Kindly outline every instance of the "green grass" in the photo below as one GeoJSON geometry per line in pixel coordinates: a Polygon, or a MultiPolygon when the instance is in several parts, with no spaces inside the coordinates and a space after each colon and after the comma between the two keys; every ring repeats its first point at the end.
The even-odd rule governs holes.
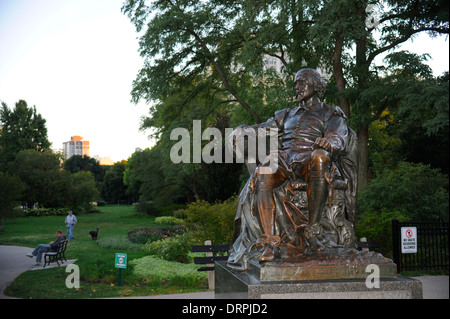
{"type": "MultiPolygon", "coordinates": [[[[69,242],[66,254],[67,259],[77,259],[76,265],[80,268],[81,289],[68,289],[65,285],[66,277],[70,274],[65,272],[65,267],[28,271],[19,276],[11,286],[5,291],[6,295],[22,298],[94,298],[151,295],[196,291],[205,290],[204,285],[194,286],[188,282],[179,281],[175,284],[146,279],[134,272],[133,260],[140,259],[150,253],[139,250],[119,250],[112,248],[108,245],[99,245],[90,238],[89,231],[99,227],[99,243],[103,242],[126,241],[128,230],[157,227],[155,218],[136,214],[133,206],[106,206],[101,208],[101,213],[77,215],[78,222],[74,231],[74,240],[69,242]],[[122,286],[117,286],[118,271],[114,266],[115,252],[128,253],[128,268],[123,271],[122,286]]],[[[41,243],[47,243],[55,238],[56,229],[61,229],[65,234],[64,216],[49,216],[47,217],[31,217],[8,220],[4,227],[4,231],[0,232],[0,244],[34,247],[41,243]]],[[[134,244],[129,246],[136,248],[134,244]]]]}

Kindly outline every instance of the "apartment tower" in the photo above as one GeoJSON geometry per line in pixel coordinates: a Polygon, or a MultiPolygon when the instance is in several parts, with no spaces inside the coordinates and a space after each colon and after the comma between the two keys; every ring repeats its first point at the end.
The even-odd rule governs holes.
{"type": "Polygon", "coordinates": [[[73,156],[74,155],[89,156],[89,141],[83,141],[83,137],[79,136],[72,136],[70,141],[66,142],[63,143],[64,158],[67,159],[73,156]]]}

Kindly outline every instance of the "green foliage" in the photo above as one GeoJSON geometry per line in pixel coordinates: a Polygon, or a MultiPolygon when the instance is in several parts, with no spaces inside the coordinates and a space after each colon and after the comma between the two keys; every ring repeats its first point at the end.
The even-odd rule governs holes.
{"type": "Polygon", "coordinates": [[[439,168],[445,173],[449,173],[449,75],[447,71],[443,76],[436,78],[418,81],[413,83],[409,83],[401,93],[403,98],[395,112],[395,117],[396,121],[391,129],[392,134],[398,137],[401,141],[399,152],[406,161],[430,164],[432,167],[439,168]]]}
{"type": "MultiPolygon", "coordinates": [[[[264,106],[264,96],[270,89],[274,93],[271,97],[279,96],[284,90],[276,89],[275,85],[286,85],[281,81],[260,81],[258,85],[253,85],[252,76],[256,76],[262,79],[266,76],[262,57],[264,53],[279,54],[287,66],[287,57],[280,54],[280,49],[289,53],[298,52],[299,48],[306,52],[307,46],[300,46],[297,39],[304,38],[304,33],[299,31],[297,25],[292,26],[288,17],[289,13],[296,19],[301,20],[300,5],[286,6],[279,2],[271,5],[260,4],[256,6],[247,2],[215,1],[181,1],[176,4],[169,2],[144,2],[126,1],[122,9],[136,27],[138,32],[143,31],[140,43],[140,53],[148,59],[138,74],[133,86],[132,97],[135,102],[141,99],[150,100],[172,100],[174,88],[180,86],[177,96],[186,98],[178,100],[176,108],[169,112],[175,113],[187,104],[198,95],[211,99],[220,93],[223,103],[237,102],[235,106],[248,114],[253,122],[261,122],[261,112],[275,105],[264,106]],[[187,85],[190,89],[182,91],[187,85]],[[159,11],[158,15],[150,14],[159,11]],[[295,40],[291,41],[294,34],[295,40]],[[287,9],[293,10],[287,13],[287,9]]],[[[313,54],[304,54],[302,58],[310,60],[313,54]]],[[[298,65],[302,59],[295,55],[294,62],[298,65]]]]}
{"type": "Polygon", "coordinates": [[[76,173],[80,172],[87,171],[91,172],[94,176],[97,187],[99,187],[103,181],[105,173],[106,173],[107,167],[103,166],[103,168],[96,159],[85,156],[77,155],[73,155],[68,159],[64,161],[64,170],[70,173],[76,173]]]}
{"type": "Polygon", "coordinates": [[[218,202],[211,204],[205,201],[199,201],[189,204],[187,208],[181,211],[188,216],[184,223],[189,230],[195,231],[195,236],[199,241],[203,242],[207,240],[211,240],[213,244],[230,244],[233,231],[234,221],[237,205],[237,197],[232,197],[231,199],[223,202],[218,202]]]}
{"type": "Polygon", "coordinates": [[[197,272],[198,266],[194,264],[185,264],[161,259],[155,256],[147,256],[142,258],[131,260],[129,264],[133,266],[133,273],[141,279],[146,281],[148,285],[156,284],[157,285],[166,284],[186,287],[187,286],[194,287],[205,286],[207,283],[207,276],[205,272],[197,272]]]}
{"type": "Polygon", "coordinates": [[[151,216],[158,216],[162,215],[161,210],[161,205],[163,205],[159,199],[159,198],[154,199],[156,200],[148,201],[142,201],[136,204],[135,207],[136,209],[139,213],[151,216]]]}
{"type": "Polygon", "coordinates": [[[161,216],[163,217],[159,217],[155,218],[155,224],[164,225],[179,225],[183,224],[183,220],[177,218],[172,216],[161,216]]]}
{"type": "Polygon", "coordinates": [[[144,228],[145,229],[130,230],[128,233],[128,238],[130,242],[144,244],[150,241],[157,241],[169,237],[180,235],[186,232],[186,229],[181,225],[174,226],[162,227],[157,227],[148,229],[144,228]]]}
{"type": "Polygon", "coordinates": [[[416,168],[409,170],[400,161],[430,164],[448,174],[448,78],[434,79],[426,62],[427,56],[394,51],[397,46],[419,32],[448,33],[448,1],[427,1],[425,10],[409,1],[381,1],[377,8],[383,23],[372,29],[366,22],[368,1],[218,1],[139,1],[127,0],[122,9],[140,33],[140,51],[145,61],[133,84],[132,97],[135,102],[143,99],[151,104],[149,117],[143,119],[141,129],[151,128],[159,143],[150,150],[132,156],[124,177],[129,191],[140,196],[139,210],[155,216],[164,215],[160,208],[173,203],[188,203],[196,199],[200,200],[177,212],[177,216],[187,216],[187,222],[202,240],[212,239],[214,243],[227,242],[231,236],[235,209],[210,203],[228,198],[238,191],[240,168],[200,164],[172,164],[168,155],[174,142],[170,140],[170,132],[177,127],[185,128],[192,133],[192,119],[202,120],[202,125],[221,128],[261,122],[278,110],[293,105],[292,75],[301,67],[317,67],[320,61],[332,76],[329,85],[328,103],[339,103],[347,99],[349,122],[358,131],[360,150],[360,186],[369,185],[369,164],[373,181],[360,195],[360,214],[370,211],[400,212],[419,219],[448,219],[448,185],[437,171],[416,168]],[[263,64],[267,55],[283,65],[281,76],[263,64]],[[383,66],[376,65],[377,57],[389,51],[383,66]]]}
{"type": "Polygon", "coordinates": [[[15,105],[13,110],[9,109],[6,103],[2,102],[2,107],[0,110],[0,168],[4,168],[7,163],[13,161],[19,151],[27,149],[32,149],[42,151],[49,149],[51,144],[48,140],[47,135],[46,120],[37,112],[36,107],[29,108],[26,101],[20,100],[15,105]]]}
{"type": "Polygon", "coordinates": [[[13,217],[19,214],[16,207],[20,204],[20,199],[24,186],[18,177],[9,175],[8,173],[4,173],[0,171],[0,230],[2,230],[3,225],[7,218],[13,217]]]}
{"type": "Polygon", "coordinates": [[[10,171],[14,171],[25,185],[25,189],[21,198],[22,202],[27,203],[29,207],[33,207],[34,203],[39,203],[39,207],[65,207],[65,196],[70,186],[70,173],[60,169],[60,160],[59,156],[50,152],[41,152],[31,149],[18,152],[14,161],[10,163],[10,171]]]}
{"type": "Polygon", "coordinates": [[[66,198],[65,202],[71,209],[84,212],[88,211],[92,209],[92,203],[98,196],[98,192],[96,188],[93,174],[90,172],[78,172],[80,173],[70,174],[69,179],[70,183],[65,198],[66,198]]]}
{"type": "Polygon", "coordinates": [[[83,171],[71,174],[64,170],[61,170],[59,155],[47,151],[43,152],[39,152],[35,150],[23,150],[18,153],[14,162],[10,162],[10,170],[14,172],[21,180],[25,186],[21,201],[32,208],[36,202],[41,207],[49,208],[68,207],[76,211],[88,211],[92,208],[91,203],[97,199],[98,195],[93,174],[87,171],[83,171]]]}
{"type": "Polygon", "coordinates": [[[370,140],[369,149],[369,165],[372,178],[376,177],[378,173],[380,173],[387,168],[394,169],[404,156],[400,150],[402,142],[393,129],[394,123],[396,120],[394,116],[387,111],[384,111],[380,116],[380,118],[372,122],[369,127],[370,140]]]}
{"type": "Polygon", "coordinates": [[[124,174],[124,183],[127,187],[127,193],[134,198],[140,197],[140,202],[136,207],[139,212],[154,216],[159,216],[163,214],[166,206],[170,206],[176,203],[183,203],[187,200],[186,196],[188,185],[184,180],[184,175],[181,169],[170,162],[169,155],[169,149],[163,148],[159,141],[155,146],[150,149],[146,149],[140,152],[135,152],[129,159],[124,174]]]}
{"type": "Polygon", "coordinates": [[[106,172],[103,180],[101,193],[103,199],[109,202],[128,202],[129,198],[127,195],[127,188],[124,184],[124,173],[126,166],[126,161],[116,163],[106,172]]]}
{"type": "MultiPolygon", "coordinates": [[[[148,251],[143,251],[145,244],[133,244],[128,241],[127,234],[129,230],[144,227],[149,229],[155,226],[154,218],[132,215],[134,210],[132,206],[118,205],[108,205],[101,208],[102,214],[88,214],[80,216],[75,232],[76,240],[70,243],[66,252],[67,259],[77,259],[76,264],[81,268],[80,276],[81,286],[79,290],[69,289],[65,286],[65,280],[68,275],[65,271],[65,266],[56,268],[37,270],[23,273],[26,277],[22,279],[18,278],[15,287],[20,283],[22,292],[11,290],[6,295],[21,298],[87,298],[108,297],[143,296],[173,293],[196,291],[205,289],[206,278],[206,273],[195,271],[200,266],[169,262],[151,255],[155,261],[146,270],[144,265],[142,270],[159,275],[161,270],[169,273],[170,279],[164,276],[139,276],[134,273],[134,266],[132,262],[148,255],[148,251]],[[114,268],[114,253],[123,250],[127,251],[128,259],[127,269],[123,273],[122,288],[117,287],[117,268],[114,268]],[[100,228],[98,240],[94,241],[89,235],[89,231],[96,228],[100,228]],[[192,280],[190,274],[205,279],[201,280],[192,280]],[[111,289],[117,289],[121,291],[107,293],[111,289]],[[175,291],[172,283],[177,286],[175,291]],[[185,269],[192,269],[191,273],[185,269]]],[[[5,225],[5,231],[0,232],[0,245],[17,245],[29,247],[34,247],[38,244],[54,240],[56,229],[60,228],[64,221],[60,216],[50,216],[43,218],[17,218],[12,222],[8,220],[5,225]]]]}
{"type": "Polygon", "coordinates": [[[397,219],[400,221],[409,221],[408,213],[397,210],[390,211],[384,208],[380,211],[370,210],[364,212],[362,215],[358,216],[355,225],[355,231],[358,239],[366,237],[368,241],[375,241],[380,243],[380,252],[385,256],[392,257],[392,219],[397,219]]]}
{"type": "Polygon", "coordinates": [[[141,243],[131,242],[128,238],[124,237],[115,237],[113,238],[104,238],[106,239],[101,238],[97,241],[97,245],[102,248],[114,249],[115,250],[120,251],[118,250],[133,251],[141,251],[145,248],[143,243],[141,243]]]}
{"type": "Polygon", "coordinates": [[[157,241],[149,241],[146,245],[146,250],[155,255],[165,260],[178,262],[183,263],[190,263],[191,259],[189,255],[191,248],[191,243],[187,233],[183,233],[185,234],[172,237],[167,237],[157,241]]]}
{"type": "Polygon", "coordinates": [[[26,217],[32,217],[53,216],[65,216],[68,214],[69,208],[41,208],[27,209],[23,211],[23,216],[26,217]]]}
{"type": "Polygon", "coordinates": [[[375,178],[371,182],[359,195],[358,202],[358,212],[363,214],[368,211],[400,211],[406,213],[411,220],[420,221],[443,220],[448,222],[449,216],[449,207],[448,176],[441,173],[438,169],[433,169],[426,165],[404,162],[400,162],[395,169],[386,169],[375,178]]]}

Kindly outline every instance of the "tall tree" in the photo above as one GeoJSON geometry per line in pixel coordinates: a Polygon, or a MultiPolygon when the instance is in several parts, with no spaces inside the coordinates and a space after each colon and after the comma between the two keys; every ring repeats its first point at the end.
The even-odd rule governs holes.
{"type": "Polygon", "coordinates": [[[122,201],[129,201],[129,197],[127,194],[127,188],[124,184],[124,173],[127,163],[124,159],[123,161],[115,163],[106,173],[104,178],[103,185],[101,193],[103,199],[109,202],[114,202],[119,203],[122,201]]]}
{"type": "MultiPolygon", "coordinates": [[[[426,1],[410,0],[384,0],[380,1],[364,0],[340,0],[338,1],[320,1],[324,8],[318,13],[315,35],[331,48],[335,81],[339,92],[339,103],[350,117],[350,103],[352,106],[351,121],[356,128],[358,136],[359,152],[359,186],[364,187],[369,182],[368,159],[369,129],[370,123],[378,118],[386,108],[396,102],[389,99],[381,90],[376,98],[369,90],[380,80],[383,75],[377,72],[376,58],[395,49],[402,43],[407,41],[420,32],[427,32],[433,35],[449,33],[449,5],[447,0],[430,0],[426,1]],[[354,55],[343,55],[343,50],[352,46],[356,49],[354,55]],[[346,77],[343,70],[345,67],[349,70],[346,77]]],[[[409,62],[403,60],[405,68],[409,62]]],[[[395,82],[389,85],[396,86],[395,82]]]]}
{"type": "Polygon", "coordinates": [[[5,168],[6,163],[13,161],[17,153],[22,150],[29,149],[33,149],[41,152],[49,148],[51,144],[48,140],[47,135],[46,120],[36,111],[36,107],[29,108],[25,100],[21,100],[15,104],[15,108],[11,110],[6,103],[2,102],[2,107],[0,110],[0,124],[1,128],[0,135],[0,169],[5,168]]]}
{"type": "Polygon", "coordinates": [[[60,164],[60,158],[56,155],[48,151],[44,152],[39,152],[34,149],[19,151],[14,161],[10,163],[10,171],[13,171],[21,180],[26,185],[22,197],[22,202],[27,203],[29,207],[33,207],[34,203],[39,203],[40,206],[48,208],[53,207],[63,207],[65,203],[65,195],[69,186],[69,173],[61,169],[60,164]]]}
{"type": "MultiPolygon", "coordinates": [[[[449,33],[448,2],[444,0],[294,0],[191,1],[185,0],[157,1],[127,0],[122,8],[142,35],[140,39],[140,53],[146,60],[133,85],[132,99],[161,100],[168,98],[171,93],[171,85],[179,80],[195,84],[197,89],[207,87],[223,94],[224,102],[232,102],[250,115],[253,122],[260,122],[273,114],[273,110],[289,106],[294,96],[291,83],[293,73],[302,67],[320,67],[330,70],[333,75],[330,90],[357,132],[359,147],[359,186],[363,187],[369,180],[368,159],[369,127],[372,121],[377,120],[386,108],[396,102],[382,94],[376,96],[370,92],[371,87],[383,79],[384,75],[378,73],[377,58],[396,49],[400,45],[421,32],[427,32],[433,35],[449,33]],[[281,61],[285,74],[273,76],[270,82],[270,70],[264,66],[263,58],[264,53],[281,61]],[[292,93],[282,96],[276,96],[282,91],[292,93]]],[[[233,114],[238,114],[240,110],[232,108],[233,114]]]]}
{"type": "Polygon", "coordinates": [[[72,173],[84,172],[88,171],[92,173],[95,179],[96,184],[98,189],[100,189],[100,186],[103,181],[106,172],[106,168],[101,166],[97,160],[93,158],[86,156],[77,155],[73,155],[68,159],[64,161],[64,169],[70,173],[74,174],[72,173]]]}
{"type": "Polygon", "coordinates": [[[6,173],[0,172],[0,232],[7,218],[13,217],[16,209],[20,203],[20,199],[24,186],[18,177],[6,173]]]}
{"type": "Polygon", "coordinates": [[[86,171],[72,174],[68,175],[68,187],[65,193],[65,202],[66,206],[74,210],[79,211],[89,211],[92,207],[92,202],[98,199],[99,192],[97,190],[94,177],[91,172],[86,171]]]}
{"type": "Polygon", "coordinates": [[[161,100],[170,96],[171,84],[178,81],[180,75],[185,83],[196,83],[196,91],[206,89],[222,93],[224,102],[240,106],[250,117],[251,122],[258,123],[273,115],[275,109],[288,106],[286,99],[291,100],[294,92],[292,82],[288,84],[291,89],[287,95],[280,95],[280,92],[286,92],[286,81],[276,81],[280,76],[270,71],[264,63],[263,55],[267,54],[281,62],[287,78],[292,80],[293,72],[306,65],[317,67],[319,57],[307,43],[306,30],[311,21],[309,10],[303,2],[297,0],[259,1],[224,1],[220,0],[200,1],[177,0],[169,1],[141,1],[127,0],[121,10],[129,16],[140,34],[140,52],[145,61],[133,84],[132,96],[134,101],[144,100],[161,100]],[[277,101],[266,99],[278,95],[277,101]]]}

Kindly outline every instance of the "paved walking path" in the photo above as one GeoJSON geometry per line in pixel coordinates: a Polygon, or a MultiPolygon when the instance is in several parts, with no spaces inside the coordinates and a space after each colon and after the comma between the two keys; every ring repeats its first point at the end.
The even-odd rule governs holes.
{"type": "MultiPolygon", "coordinates": [[[[26,271],[36,269],[42,269],[42,266],[38,267],[34,267],[35,258],[30,258],[25,255],[31,252],[33,248],[14,246],[10,246],[0,245],[0,299],[6,299],[11,298],[3,294],[3,291],[14,281],[17,276],[26,271]]],[[[421,276],[419,277],[412,277],[421,281],[423,286],[423,295],[424,299],[449,299],[449,276],[421,276]]],[[[214,291],[203,292],[154,296],[134,297],[129,298],[142,299],[214,299],[214,291]]],[[[45,267],[47,268],[56,267],[57,263],[53,263],[45,267]]],[[[69,263],[76,261],[74,260],[68,260],[69,263]]],[[[64,267],[67,266],[68,263],[64,263],[64,267]]]]}

